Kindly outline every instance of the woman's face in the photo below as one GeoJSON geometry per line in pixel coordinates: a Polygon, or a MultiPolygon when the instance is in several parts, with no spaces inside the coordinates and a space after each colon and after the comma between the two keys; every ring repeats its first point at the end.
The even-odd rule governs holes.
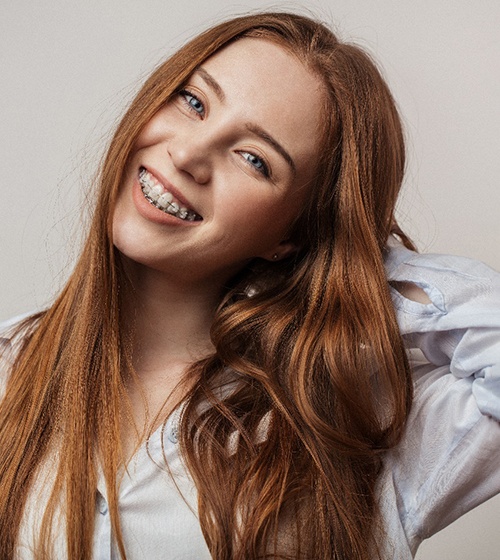
{"type": "Polygon", "coordinates": [[[275,254],[282,259],[295,249],[287,239],[288,231],[311,193],[319,151],[323,91],[321,81],[292,55],[276,44],[262,39],[244,38],[226,47],[200,65],[182,90],[153,117],[137,139],[118,198],[113,220],[114,243],[119,250],[135,262],[186,280],[227,279],[256,257],[272,260],[275,254]]]}

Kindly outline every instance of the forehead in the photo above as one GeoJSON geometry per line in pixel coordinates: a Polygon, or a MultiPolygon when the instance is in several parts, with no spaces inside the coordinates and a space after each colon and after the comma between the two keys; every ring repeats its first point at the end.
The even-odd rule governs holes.
{"type": "Polygon", "coordinates": [[[311,158],[317,155],[321,128],[324,93],[324,87],[319,77],[294,55],[282,46],[267,39],[255,38],[242,38],[220,50],[201,65],[219,84],[227,104],[236,110],[238,115],[265,128],[292,152],[292,157],[301,158],[311,158]]]}

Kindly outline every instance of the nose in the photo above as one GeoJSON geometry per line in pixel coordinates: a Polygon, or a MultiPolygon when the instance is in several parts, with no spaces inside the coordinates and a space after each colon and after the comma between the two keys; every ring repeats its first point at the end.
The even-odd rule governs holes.
{"type": "Polygon", "coordinates": [[[171,138],[168,146],[168,150],[173,164],[177,170],[191,175],[196,182],[200,184],[205,184],[209,182],[212,174],[212,149],[208,138],[200,136],[195,137],[182,135],[178,134],[175,138],[171,138]]]}

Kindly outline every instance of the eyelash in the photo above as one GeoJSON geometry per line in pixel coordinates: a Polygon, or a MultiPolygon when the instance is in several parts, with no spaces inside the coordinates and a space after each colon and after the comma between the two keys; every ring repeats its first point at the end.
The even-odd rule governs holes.
{"type": "MultiPolygon", "coordinates": [[[[187,109],[192,112],[197,116],[204,117],[204,106],[201,100],[190,91],[186,89],[179,90],[179,95],[187,109]],[[188,99],[189,98],[198,103],[201,107],[202,111],[200,112],[195,109],[188,99]]],[[[240,151],[239,154],[248,154],[251,158],[243,158],[246,164],[258,173],[269,179],[271,174],[267,162],[261,157],[251,152],[245,151],[240,151]],[[260,168],[249,162],[253,158],[257,159],[261,166],[260,168]]]]}
{"type": "Polygon", "coordinates": [[[182,99],[183,102],[188,109],[189,110],[195,113],[196,115],[201,116],[204,114],[204,106],[197,96],[196,96],[188,90],[186,89],[182,89],[184,90],[179,91],[179,95],[182,99]],[[191,98],[200,104],[203,110],[203,113],[198,112],[188,100],[188,97],[191,98]]]}
{"type": "Polygon", "coordinates": [[[239,154],[247,154],[251,157],[248,159],[244,157],[245,162],[253,169],[264,176],[264,177],[269,178],[270,176],[269,168],[267,164],[264,159],[251,152],[245,151],[240,151],[239,154]],[[251,158],[256,158],[263,167],[259,168],[249,162],[251,158]]]}

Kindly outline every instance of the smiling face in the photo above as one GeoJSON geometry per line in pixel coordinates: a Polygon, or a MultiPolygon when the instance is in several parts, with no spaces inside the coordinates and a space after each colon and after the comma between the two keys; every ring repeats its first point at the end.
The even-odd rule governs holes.
{"type": "Polygon", "coordinates": [[[182,90],[151,119],[137,139],[117,202],[113,218],[113,234],[115,246],[132,261],[177,277],[184,275],[191,280],[213,279],[226,280],[255,257],[269,259],[286,257],[295,248],[287,239],[289,230],[311,192],[320,149],[321,113],[323,94],[321,81],[296,58],[281,47],[267,40],[245,37],[231,44],[201,64],[182,90]]]}

